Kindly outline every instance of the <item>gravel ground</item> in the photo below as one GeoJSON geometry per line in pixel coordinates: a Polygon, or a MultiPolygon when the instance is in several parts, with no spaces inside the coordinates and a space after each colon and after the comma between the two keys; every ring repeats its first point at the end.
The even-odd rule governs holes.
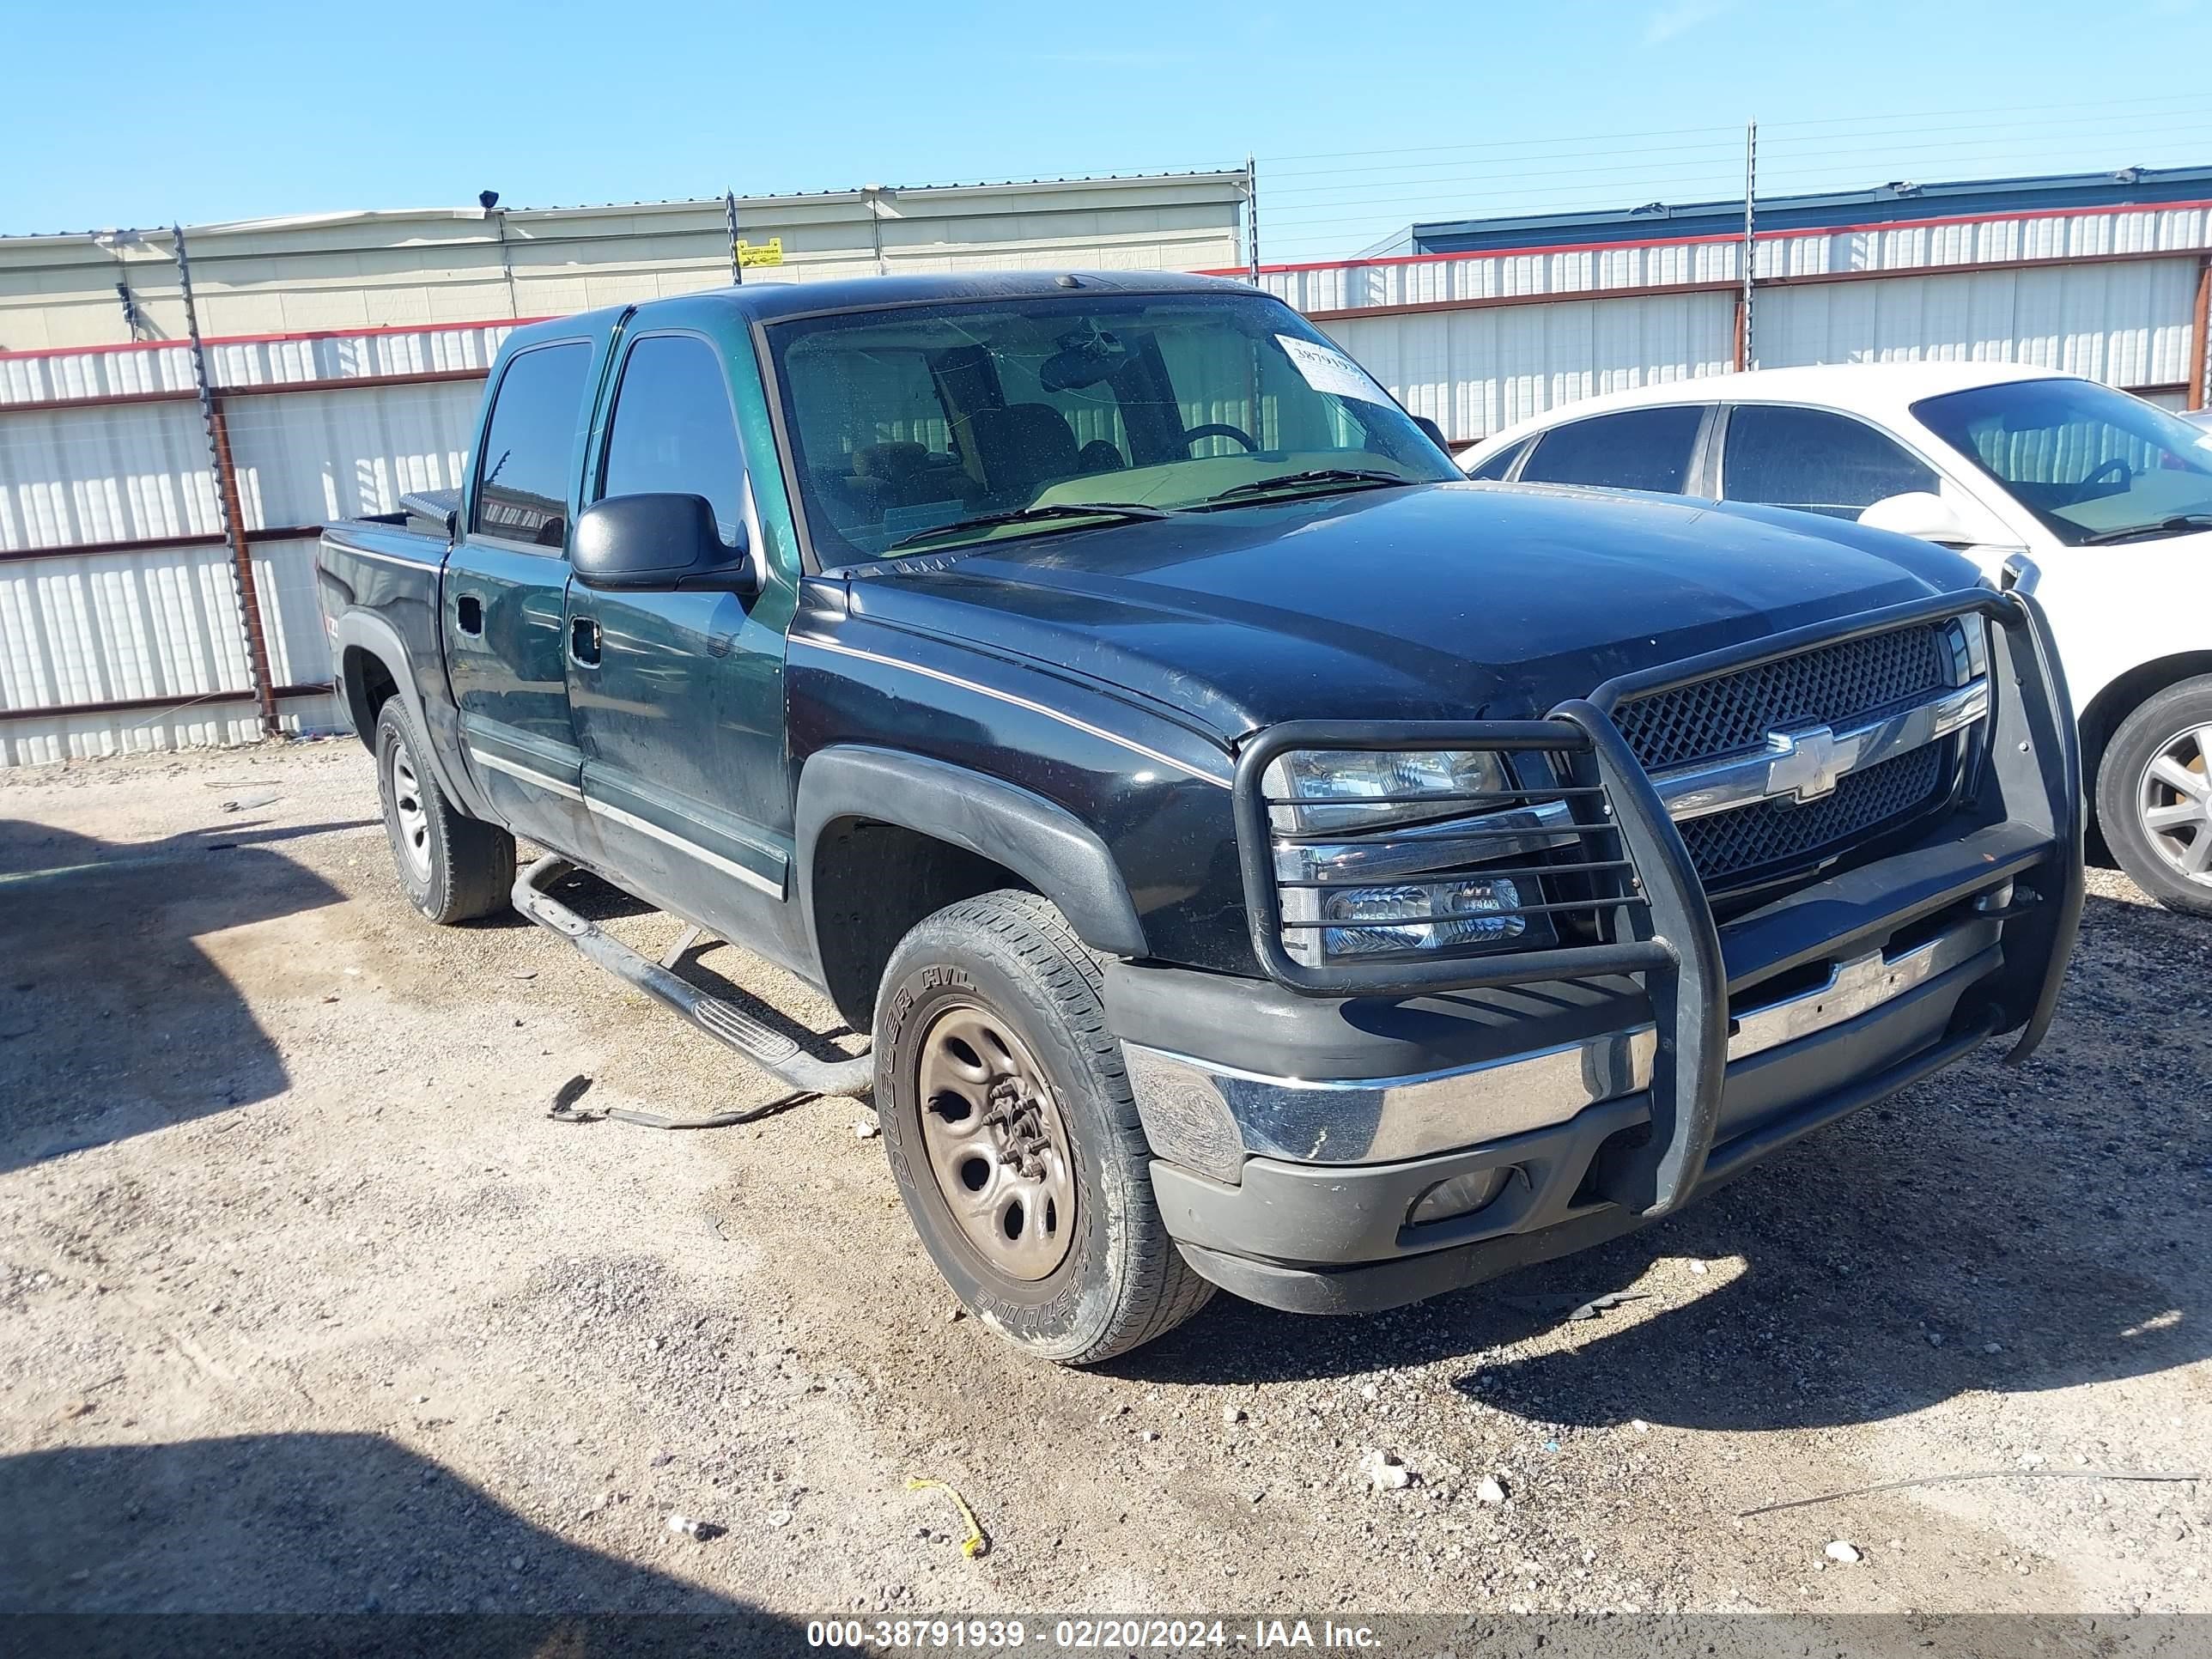
{"type": "MultiPolygon", "coordinates": [[[[775,1091],[539,930],[513,921],[436,931],[407,908],[391,876],[367,757],[338,742],[0,774],[0,1610],[1120,1610],[1221,1609],[2211,1611],[2212,1487],[2088,1477],[2212,1468],[2206,1261],[2212,926],[2154,910],[2124,878],[2098,872],[2060,1024],[2039,1060],[2012,1072],[1996,1051],[1803,1145],[1664,1226],[1463,1294],[1378,1318],[1307,1321],[1222,1298],[1179,1333],[1103,1370],[1071,1374],[1018,1358],[954,1308],[915,1241],[861,1106],[818,1100],[738,1129],[688,1135],[545,1115],[564,1079],[593,1078],[582,1103],[697,1113],[768,1100],[775,1091]],[[1754,1506],[1915,1477],[1994,1469],[2007,1474],[1737,1519],[1754,1506]],[[970,1560],[951,1498],[908,1477],[947,1481],[975,1507],[991,1547],[970,1560]],[[1375,1451],[1403,1463],[1407,1485],[1380,1491],[1363,1466],[1375,1451]],[[1581,1322],[1565,1310],[1609,1291],[1632,1298],[1581,1322]],[[672,1512],[720,1530],[701,1540],[669,1531],[672,1512]]],[[[700,963],[803,1025],[826,1016],[793,981],[726,946],[700,963]]],[[[598,914],[658,951],[678,924],[601,892],[598,914]]]]}

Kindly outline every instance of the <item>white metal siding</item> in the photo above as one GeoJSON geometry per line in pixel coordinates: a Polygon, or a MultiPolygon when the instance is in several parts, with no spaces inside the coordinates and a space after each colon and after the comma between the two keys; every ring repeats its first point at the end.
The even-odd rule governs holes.
{"type": "MultiPolygon", "coordinates": [[[[2171,386],[2189,374],[2191,307],[2199,264],[2212,244],[2212,210],[2174,207],[1778,234],[1759,240],[1753,342],[1759,367],[1924,358],[2027,362],[2061,368],[2124,386],[2171,386]],[[1995,270],[1948,270],[1965,264],[2165,253],[2172,258],[1995,270]],[[1878,272],[1843,281],[1773,285],[1771,278],[1878,272]]],[[[1262,272],[1262,285],[1303,310],[1334,313],[1322,325],[1415,412],[1431,416],[1456,440],[1476,440],[1526,416],[1601,392],[1729,369],[1742,243],[1730,240],[1368,259],[1262,272]],[[1358,317],[1358,311],[1455,303],[1469,307],[1358,317]],[[1727,284],[1670,295],[1667,288],[1727,284]]]]}
{"type": "Polygon", "coordinates": [[[0,708],[23,708],[154,696],[191,697],[242,688],[248,683],[245,647],[236,622],[235,581],[227,547],[207,545],[161,550],[20,562],[0,565],[0,708]]]}
{"type": "Polygon", "coordinates": [[[205,439],[196,403],[171,402],[0,416],[0,550],[201,535],[220,527],[205,439]]]}
{"type": "Polygon", "coordinates": [[[1727,295],[1695,294],[1606,301],[1584,299],[1551,305],[1432,313],[1369,319],[1334,318],[1322,326],[1413,412],[1436,419],[1449,434],[1486,434],[1531,416],[1598,393],[1726,371],[1730,347],[1733,308],[1727,295]]]}
{"type": "Polygon", "coordinates": [[[2179,382],[2187,374],[2190,320],[2197,276],[2195,258],[2145,263],[1929,275],[1765,290],[1756,300],[1758,358],[1761,368],[1850,362],[1922,361],[2016,362],[2075,373],[2123,386],[2179,382]]]}
{"type": "Polygon", "coordinates": [[[471,381],[297,393],[228,401],[225,413],[248,528],[317,524],[333,519],[396,510],[406,491],[459,488],[483,383],[471,381]]]}

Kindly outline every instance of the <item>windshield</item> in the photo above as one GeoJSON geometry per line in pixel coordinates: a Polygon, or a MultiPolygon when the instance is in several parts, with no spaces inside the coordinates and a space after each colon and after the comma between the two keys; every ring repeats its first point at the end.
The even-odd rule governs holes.
{"type": "Polygon", "coordinates": [[[1991,476],[2065,544],[2181,533],[2212,524],[2212,434],[2129,394],[2090,381],[2056,378],[2002,383],[1921,401],[1913,412],[1933,431],[1991,476]]]}
{"type": "Polygon", "coordinates": [[[845,313],[774,325],[768,332],[810,535],[823,566],[1017,536],[1061,534],[1186,508],[1248,505],[1272,495],[1458,478],[1451,462],[1370,377],[1280,302],[1255,293],[1004,298],[845,313]]]}

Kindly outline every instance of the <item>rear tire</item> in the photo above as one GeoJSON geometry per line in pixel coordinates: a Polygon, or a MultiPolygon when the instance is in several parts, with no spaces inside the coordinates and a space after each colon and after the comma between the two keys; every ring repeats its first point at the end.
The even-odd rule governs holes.
{"type": "Polygon", "coordinates": [[[426,763],[429,746],[398,696],[386,700],[376,721],[374,748],[383,815],[400,883],[415,908],[435,924],[449,925],[489,915],[508,905],[516,869],[515,842],[507,830],[467,816],[449,804],[426,763]]]}
{"type": "Polygon", "coordinates": [[[2100,760],[2096,792],[2099,823],[2107,846],[2123,869],[2158,902],[2179,911],[2212,915],[2212,675],[2179,682],[2152,696],[2127,717],[2115,732],[2100,760]]]}
{"type": "Polygon", "coordinates": [[[1149,1183],[1149,1153],[1119,1051],[1103,1017],[1100,964],[1053,905],[1036,894],[1005,889],[945,908],[923,921],[902,939],[883,977],[875,1022],[876,1099],[892,1172],[927,1251],[962,1303],[995,1332],[1029,1354],[1067,1365],[1094,1364],[1148,1342],[1197,1313],[1213,1289],[1186,1264],[1162,1223],[1149,1183]]]}

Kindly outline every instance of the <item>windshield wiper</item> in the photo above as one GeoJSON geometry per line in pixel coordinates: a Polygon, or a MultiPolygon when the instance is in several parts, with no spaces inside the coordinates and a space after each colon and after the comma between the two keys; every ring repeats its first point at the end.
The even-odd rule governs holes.
{"type": "Polygon", "coordinates": [[[2075,544],[2087,546],[2106,544],[2165,534],[2179,534],[2199,529],[2212,528],[2212,514],[2194,513],[2173,515],[2151,523],[2123,527],[2088,536],[2075,544]]]}
{"type": "Polygon", "coordinates": [[[1085,518],[1124,522],[1163,519],[1174,516],[1169,510],[1127,503],[1051,503],[962,519],[913,533],[890,544],[886,552],[961,532],[1006,525],[1085,518]]]}
{"type": "Polygon", "coordinates": [[[1228,501],[1243,497],[1273,492],[1284,487],[1318,484],[1372,485],[1406,485],[1415,482],[1399,474],[1370,469],[1324,468],[1288,473],[1242,483],[1203,498],[1199,506],[1228,501]]]}

